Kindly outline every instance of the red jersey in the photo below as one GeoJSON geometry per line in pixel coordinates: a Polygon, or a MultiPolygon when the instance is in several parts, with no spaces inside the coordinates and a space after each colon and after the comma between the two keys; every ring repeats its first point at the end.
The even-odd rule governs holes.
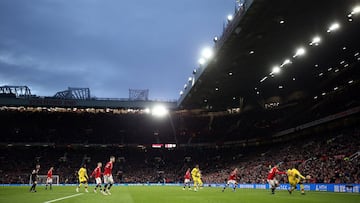
{"type": "Polygon", "coordinates": [[[52,174],[53,174],[52,170],[48,170],[47,175],[48,178],[52,178],[52,174]]]}
{"type": "Polygon", "coordinates": [[[186,179],[190,179],[191,175],[190,171],[188,171],[190,170],[186,171],[186,173],[184,177],[186,179]]]}
{"type": "Polygon", "coordinates": [[[110,160],[106,165],[104,171],[104,175],[112,175],[112,172],[113,164],[110,160]]]}
{"type": "Polygon", "coordinates": [[[92,173],[91,176],[97,178],[101,178],[101,168],[100,167],[96,167],[92,173]]]}
{"type": "Polygon", "coordinates": [[[236,172],[234,171],[233,170],[230,174],[229,178],[227,179],[230,180],[236,180],[236,172]]]}
{"type": "Polygon", "coordinates": [[[279,171],[277,167],[276,166],[274,167],[269,171],[267,179],[269,180],[273,180],[275,178],[276,174],[286,174],[286,172],[279,171]]]}

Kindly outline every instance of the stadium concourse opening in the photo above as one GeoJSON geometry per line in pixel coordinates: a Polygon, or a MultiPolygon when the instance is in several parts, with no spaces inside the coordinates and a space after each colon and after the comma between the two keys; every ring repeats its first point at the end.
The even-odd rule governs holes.
{"type": "MultiPolygon", "coordinates": [[[[288,202],[291,194],[291,201],[310,202],[317,196],[324,195],[326,200],[339,198],[330,193],[318,193],[317,191],[352,193],[360,193],[360,54],[360,10],[356,1],[341,2],[334,0],[304,2],[283,0],[272,1],[256,0],[237,1],[234,13],[227,17],[223,34],[214,38],[214,46],[205,48],[196,68],[186,82],[177,101],[156,101],[148,99],[148,90],[131,90],[130,97],[125,99],[110,99],[92,98],[88,88],[69,88],[50,97],[34,96],[27,86],[0,86],[0,117],[1,129],[0,152],[0,184],[29,186],[31,192],[46,193],[37,184],[53,184],[72,186],[52,189],[64,192],[63,196],[49,195],[43,202],[60,201],[64,199],[89,198],[87,192],[112,197],[124,192],[118,185],[170,185],[179,187],[157,191],[159,195],[166,190],[181,202],[183,197],[200,198],[204,200],[209,196],[221,202],[227,198],[223,194],[231,189],[237,198],[248,198],[256,202],[275,194],[281,202],[288,202]],[[248,194],[259,194],[260,199],[251,199],[248,194]],[[296,193],[309,195],[298,197],[296,193]]],[[[359,202],[359,195],[341,194],[351,202],[359,202]]],[[[133,187],[125,191],[132,195],[142,190],[133,187]]],[[[10,191],[12,187],[3,187],[10,191]]],[[[154,195],[148,199],[154,201],[154,195]]]]}

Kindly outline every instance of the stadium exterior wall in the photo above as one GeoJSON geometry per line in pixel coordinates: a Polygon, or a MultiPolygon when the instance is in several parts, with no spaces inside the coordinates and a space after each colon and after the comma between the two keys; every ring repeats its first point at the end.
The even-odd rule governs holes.
{"type": "MultiPolygon", "coordinates": [[[[305,191],[329,192],[353,193],[360,193],[360,184],[304,184],[304,187],[305,191]]],[[[115,186],[178,186],[180,187],[184,185],[181,183],[147,183],[143,184],[139,183],[125,183],[123,184],[115,184],[115,186]]],[[[238,187],[240,189],[270,189],[268,184],[239,184],[238,187]]],[[[205,184],[205,186],[210,187],[224,187],[224,184],[208,183],[205,184]]],[[[29,184],[0,184],[0,187],[11,186],[29,186],[29,184]]],[[[290,185],[286,184],[280,184],[279,188],[277,189],[282,190],[288,190],[290,185]]],[[[60,184],[60,186],[77,186],[77,184],[60,184]]],[[[90,184],[90,186],[95,186],[95,184],[90,184]]]]}

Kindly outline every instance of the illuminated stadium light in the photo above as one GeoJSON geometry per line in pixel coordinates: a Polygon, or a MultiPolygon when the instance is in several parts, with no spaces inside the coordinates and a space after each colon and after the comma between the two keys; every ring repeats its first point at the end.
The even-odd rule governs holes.
{"type": "Polygon", "coordinates": [[[215,91],[219,91],[219,88],[217,87],[216,86],[215,91]]]}
{"type": "Polygon", "coordinates": [[[215,44],[218,40],[218,37],[216,35],[213,39],[213,40],[215,44]]]}
{"type": "Polygon", "coordinates": [[[152,111],[148,108],[145,108],[144,111],[147,115],[148,114],[152,111]]]}
{"type": "Polygon", "coordinates": [[[313,45],[318,46],[321,41],[321,38],[319,36],[315,36],[312,40],[312,42],[308,45],[312,46],[313,45]]]}
{"type": "Polygon", "coordinates": [[[184,89],[187,89],[187,84],[184,84],[184,89]]]}
{"type": "Polygon", "coordinates": [[[204,103],[207,103],[209,101],[206,99],[204,99],[204,103]]]}
{"type": "Polygon", "coordinates": [[[261,93],[258,91],[255,93],[258,95],[261,93]]]}
{"type": "Polygon", "coordinates": [[[327,94],[324,92],[320,95],[325,96],[327,94]]]}
{"type": "Polygon", "coordinates": [[[279,67],[282,67],[288,64],[291,64],[293,62],[289,59],[285,59],[281,66],[279,67]]]}
{"type": "Polygon", "coordinates": [[[198,69],[194,69],[193,72],[194,76],[196,74],[197,70],[198,69]]]}
{"type": "Polygon", "coordinates": [[[284,24],[286,22],[284,20],[280,20],[279,22],[280,24],[284,24]]]}
{"type": "Polygon", "coordinates": [[[319,75],[320,77],[323,76],[323,73],[320,73],[319,75]]]}
{"type": "Polygon", "coordinates": [[[184,95],[182,94],[185,92],[181,91],[179,93],[180,95],[184,95]]]}
{"type": "Polygon", "coordinates": [[[345,64],[344,67],[345,68],[349,66],[349,64],[345,64]]]}
{"type": "Polygon", "coordinates": [[[342,49],[342,50],[346,50],[347,48],[344,46],[342,49]]]}
{"type": "Polygon", "coordinates": [[[334,87],[333,91],[334,89],[334,91],[338,90],[338,87],[334,87]]]}
{"type": "Polygon", "coordinates": [[[191,77],[189,77],[188,80],[190,82],[194,79],[191,77]]]}
{"type": "Polygon", "coordinates": [[[278,86],[279,89],[283,89],[283,86],[281,85],[278,86]]]}
{"type": "Polygon", "coordinates": [[[329,69],[328,67],[328,71],[331,71],[332,70],[331,66],[329,69]]]}
{"type": "Polygon", "coordinates": [[[357,7],[354,7],[351,13],[352,15],[360,13],[360,6],[355,6],[357,7]]]}
{"type": "Polygon", "coordinates": [[[320,65],[316,64],[313,66],[317,67],[320,65]]]}
{"type": "Polygon", "coordinates": [[[338,23],[333,23],[329,28],[327,31],[329,33],[336,30],[340,28],[340,24],[338,23]]]}
{"type": "Polygon", "coordinates": [[[213,50],[211,48],[207,47],[208,48],[203,49],[202,53],[202,57],[205,59],[207,59],[207,60],[212,58],[213,56],[213,50]]]}
{"type": "Polygon", "coordinates": [[[344,64],[346,62],[344,60],[340,62],[340,65],[344,64]]]}
{"type": "Polygon", "coordinates": [[[297,79],[294,77],[291,79],[294,81],[297,79]]]}
{"type": "Polygon", "coordinates": [[[254,52],[252,49],[249,53],[250,55],[255,53],[254,52]]]}
{"type": "Polygon", "coordinates": [[[168,109],[167,109],[163,106],[159,106],[161,105],[153,107],[152,112],[151,110],[152,115],[158,117],[162,117],[166,116],[169,112],[168,109]]]}
{"type": "Polygon", "coordinates": [[[274,66],[276,67],[273,67],[271,74],[277,74],[281,72],[281,68],[278,66],[274,66]]]}
{"type": "Polygon", "coordinates": [[[315,101],[318,97],[319,96],[314,96],[315,101]]]}
{"type": "Polygon", "coordinates": [[[203,65],[207,62],[206,61],[204,58],[200,58],[198,61],[198,63],[201,65],[203,65]]]}
{"type": "Polygon", "coordinates": [[[340,69],[335,69],[334,73],[335,72],[336,74],[339,70],[340,69]]]}
{"type": "Polygon", "coordinates": [[[358,52],[354,54],[355,57],[359,55],[359,52],[358,52]]]}
{"type": "MultiPolygon", "coordinates": [[[[266,76],[260,80],[260,83],[264,82],[268,77],[266,76]]],[[[256,87],[255,91],[257,89],[256,87]]]]}
{"type": "Polygon", "coordinates": [[[349,83],[347,84],[351,84],[355,81],[351,80],[347,82],[349,83]]]}
{"type": "Polygon", "coordinates": [[[292,57],[295,58],[298,56],[301,56],[305,54],[306,50],[305,49],[301,47],[302,48],[298,48],[294,56],[292,57]]]}
{"type": "Polygon", "coordinates": [[[229,72],[228,75],[231,76],[234,74],[231,72],[229,72]]]}
{"type": "Polygon", "coordinates": [[[233,20],[233,15],[229,14],[227,17],[227,19],[229,22],[233,20]]]}

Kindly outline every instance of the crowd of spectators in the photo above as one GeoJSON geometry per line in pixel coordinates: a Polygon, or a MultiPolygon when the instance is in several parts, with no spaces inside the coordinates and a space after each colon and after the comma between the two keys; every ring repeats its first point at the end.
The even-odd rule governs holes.
{"type": "MultiPolygon", "coordinates": [[[[239,178],[239,183],[266,183],[266,178],[270,165],[281,163],[280,170],[296,167],[303,175],[311,175],[311,182],[324,183],[360,183],[360,143],[359,139],[360,131],[356,129],[329,135],[314,135],[302,137],[286,142],[269,145],[248,147],[204,148],[179,148],[170,150],[166,149],[124,148],[106,147],[108,148],[84,147],[4,147],[0,149],[0,183],[28,183],[30,172],[37,162],[41,164],[40,174],[45,174],[50,166],[55,166],[55,174],[60,175],[60,183],[77,183],[76,172],[82,163],[87,163],[89,173],[94,169],[98,161],[105,163],[111,155],[115,155],[117,158],[113,172],[117,183],[182,182],[185,169],[194,167],[195,163],[200,164],[203,181],[207,183],[223,183],[232,169],[236,167],[240,169],[239,178]]],[[[282,182],[286,182],[286,176],[278,177],[282,182]]]]}

